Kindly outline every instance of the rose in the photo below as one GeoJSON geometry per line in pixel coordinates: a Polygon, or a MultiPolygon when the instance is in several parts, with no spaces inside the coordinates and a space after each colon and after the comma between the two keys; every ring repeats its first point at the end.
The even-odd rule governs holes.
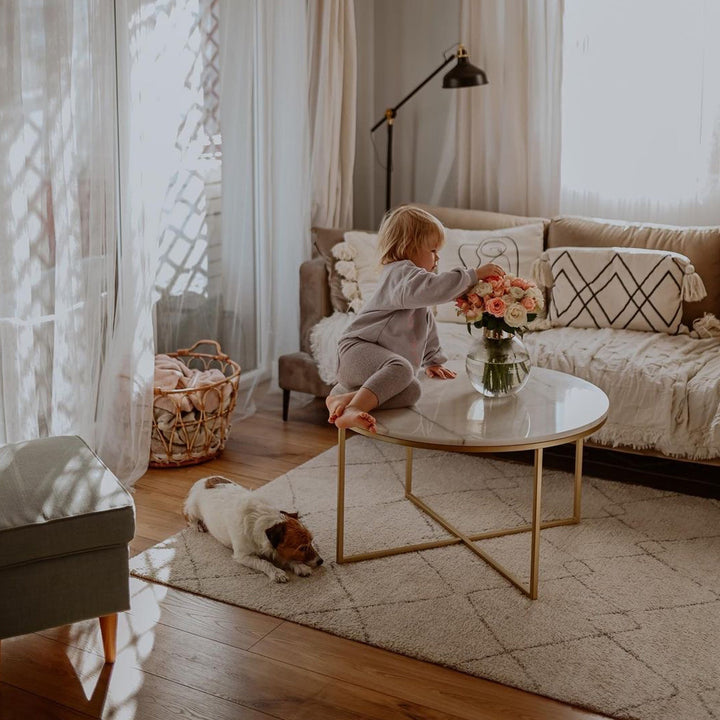
{"type": "Polygon", "coordinates": [[[527,290],[532,284],[532,283],[521,278],[515,277],[511,279],[511,287],[517,287],[523,290],[527,290]]]}
{"type": "Polygon", "coordinates": [[[527,296],[532,298],[536,301],[537,307],[542,308],[544,307],[544,298],[542,293],[536,286],[531,286],[527,291],[527,296]]]}
{"type": "Polygon", "coordinates": [[[493,289],[493,293],[495,296],[499,296],[503,295],[505,291],[505,287],[504,282],[502,278],[498,278],[493,280],[487,279],[491,285],[493,289]]]}
{"type": "Polygon", "coordinates": [[[506,309],[506,305],[502,298],[497,297],[493,297],[486,300],[485,305],[486,311],[495,317],[502,318],[504,314],[506,309]]]}
{"type": "Polygon", "coordinates": [[[504,321],[508,326],[517,328],[526,325],[528,320],[526,309],[519,303],[514,303],[507,307],[505,312],[504,321]]]}
{"type": "Polygon", "coordinates": [[[529,312],[531,312],[536,309],[537,303],[535,299],[531,296],[527,296],[521,299],[521,303],[524,308],[529,312]]]}
{"type": "Polygon", "coordinates": [[[516,300],[521,300],[525,295],[525,289],[516,285],[512,285],[509,289],[509,294],[516,300]]]}
{"type": "Polygon", "coordinates": [[[467,297],[468,302],[472,304],[473,306],[478,307],[482,307],[483,302],[481,297],[475,293],[470,293],[467,297]]]}
{"type": "Polygon", "coordinates": [[[474,293],[482,297],[486,296],[492,293],[493,287],[490,283],[486,282],[479,282],[473,289],[474,293]]]}

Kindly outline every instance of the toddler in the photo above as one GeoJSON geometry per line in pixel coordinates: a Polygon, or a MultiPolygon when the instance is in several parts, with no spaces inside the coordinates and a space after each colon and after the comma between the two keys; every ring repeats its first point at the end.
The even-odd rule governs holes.
{"type": "Polygon", "coordinates": [[[452,380],[456,374],[442,365],[447,359],[440,346],[434,316],[428,306],[451,301],[466,292],[480,280],[492,275],[503,275],[504,271],[496,264],[487,264],[476,269],[458,268],[442,273],[433,273],[438,261],[438,252],[444,242],[444,228],[432,214],[413,206],[400,206],[386,214],[379,229],[378,244],[383,268],[375,291],[339,340],[337,381],[326,401],[329,412],[329,421],[339,427],[360,427],[375,433],[376,421],[369,411],[379,407],[384,409],[412,406],[421,396],[421,386],[416,376],[422,366],[429,377],[452,380]]]}

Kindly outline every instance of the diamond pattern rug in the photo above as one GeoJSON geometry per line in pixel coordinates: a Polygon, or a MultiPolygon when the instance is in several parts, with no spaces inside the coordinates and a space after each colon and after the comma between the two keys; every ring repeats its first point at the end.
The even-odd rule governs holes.
{"type": "MultiPolygon", "coordinates": [[[[233,562],[229,549],[191,528],[131,559],[132,574],[547,696],[611,716],[647,720],[718,720],[720,711],[720,501],[586,477],[583,486],[583,521],[578,525],[542,530],[539,600],[531,601],[465,547],[453,546],[345,565],[334,563],[337,448],[333,448],[256,491],[281,509],[297,509],[315,537],[326,564],[308,578],[296,578],[281,586],[233,562]]],[[[530,523],[532,470],[526,465],[468,455],[415,451],[413,491],[462,530],[476,532],[530,523]]],[[[349,554],[447,536],[444,530],[403,498],[404,448],[355,436],[347,445],[345,553],[349,554]]],[[[526,583],[529,579],[529,534],[482,541],[482,546],[526,583]]],[[[572,515],[572,475],[546,469],[543,480],[543,519],[572,515]]]]}

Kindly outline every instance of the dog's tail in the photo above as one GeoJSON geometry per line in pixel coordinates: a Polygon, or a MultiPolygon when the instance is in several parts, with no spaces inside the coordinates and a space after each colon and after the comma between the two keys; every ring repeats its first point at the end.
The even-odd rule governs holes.
{"type": "Polygon", "coordinates": [[[207,489],[211,489],[219,485],[228,484],[232,484],[234,483],[230,480],[221,476],[212,476],[204,479],[204,487],[207,489]]]}
{"type": "Polygon", "coordinates": [[[227,484],[234,484],[232,481],[221,476],[213,476],[196,481],[188,494],[183,507],[183,514],[188,525],[197,525],[198,529],[203,532],[207,531],[197,507],[195,495],[201,489],[210,489],[227,484]]]}

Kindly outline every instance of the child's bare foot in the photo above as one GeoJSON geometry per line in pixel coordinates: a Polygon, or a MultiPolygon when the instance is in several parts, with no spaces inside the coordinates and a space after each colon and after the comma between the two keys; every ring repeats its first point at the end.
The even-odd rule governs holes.
{"type": "Polygon", "coordinates": [[[371,432],[376,432],[376,421],[374,417],[368,413],[357,408],[349,404],[335,421],[335,425],[339,428],[348,428],[359,427],[367,430],[371,432]]]}
{"type": "Polygon", "coordinates": [[[329,396],[326,399],[326,403],[329,413],[328,422],[332,424],[339,417],[344,413],[345,409],[354,397],[355,392],[350,392],[329,396]]]}

